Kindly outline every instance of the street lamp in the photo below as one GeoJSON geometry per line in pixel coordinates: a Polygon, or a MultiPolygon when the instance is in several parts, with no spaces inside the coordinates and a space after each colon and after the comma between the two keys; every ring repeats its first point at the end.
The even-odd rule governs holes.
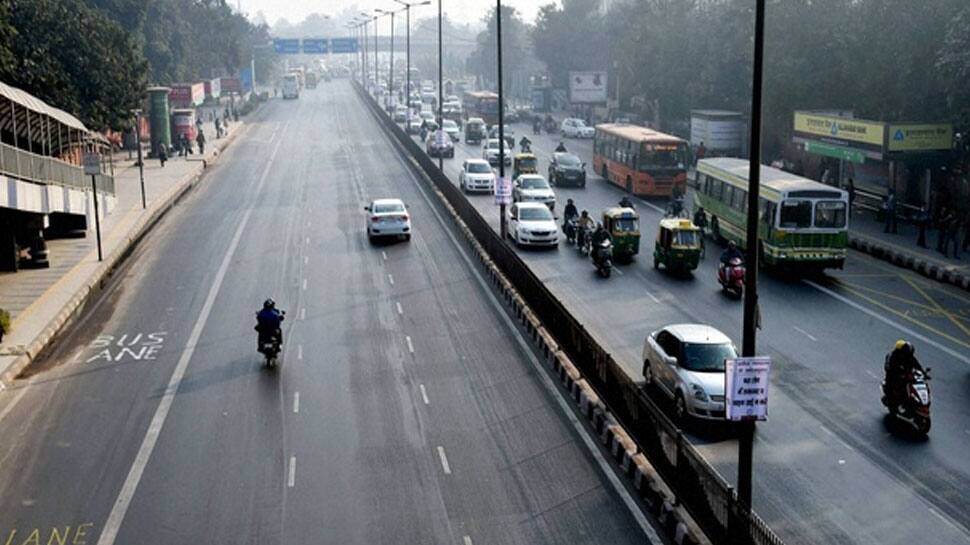
{"type": "Polygon", "coordinates": [[[394,103],[393,78],[394,70],[394,19],[396,14],[408,8],[395,11],[391,10],[384,10],[377,8],[375,12],[385,15],[389,15],[391,19],[390,42],[389,78],[388,81],[388,92],[387,107],[389,111],[393,107],[394,103]]]}
{"type": "MultiPolygon", "coordinates": [[[[442,107],[443,109],[443,77],[442,20],[442,0],[438,0],[438,91],[438,99],[437,118],[438,130],[442,132],[443,128],[442,107]]],[[[439,150],[439,170],[443,172],[443,152],[439,150]]]]}
{"type": "Polygon", "coordinates": [[[404,6],[406,14],[406,25],[407,29],[406,36],[406,83],[405,100],[408,107],[410,108],[411,85],[410,78],[410,8],[413,6],[422,6],[431,4],[431,0],[425,0],[421,2],[412,2],[410,3],[403,0],[393,0],[396,2],[404,6]]]}
{"type": "Polygon", "coordinates": [[[144,167],[140,128],[142,115],[142,109],[136,109],[132,112],[135,117],[135,136],[137,151],[137,156],[141,194],[141,198],[143,209],[147,208],[145,188],[144,177],[144,167]]]}
{"type": "MultiPolygon", "coordinates": [[[[504,185],[505,169],[504,164],[506,143],[504,137],[504,108],[502,58],[501,17],[501,0],[496,0],[496,27],[497,49],[497,69],[498,103],[499,147],[499,178],[502,182],[504,191],[504,185]]],[[[505,201],[501,200],[499,209],[500,213],[500,234],[503,241],[508,239],[505,201]]]]}

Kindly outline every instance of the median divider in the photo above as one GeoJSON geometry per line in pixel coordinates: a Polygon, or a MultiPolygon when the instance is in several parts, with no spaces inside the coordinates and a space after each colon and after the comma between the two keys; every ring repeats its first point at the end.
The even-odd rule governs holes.
{"type": "Polygon", "coordinates": [[[449,213],[483,268],[486,277],[543,356],[542,361],[559,379],[566,393],[601,441],[619,470],[674,543],[685,545],[704,543],[778,545],[784,544],[753,511],[745,509],[738,503],[736,493],[688,441],[664,413],[642,390],[641,383],[630,378],[614,359],[550,291],[477,211],[453,183],[409,136],[387,116],[374,99],[355,82],[357,92],[372,114],[404,151],[415,170],[449,213]]]}

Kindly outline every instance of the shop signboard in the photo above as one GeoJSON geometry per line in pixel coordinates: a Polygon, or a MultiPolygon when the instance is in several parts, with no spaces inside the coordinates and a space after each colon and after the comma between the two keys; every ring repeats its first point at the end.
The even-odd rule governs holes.
{"type": "Polygon", "coordinates": [[[949,124],[902,124],[898,125],[890,125],[888,132],[888,148],[889,152],[906,151],[921,151],[948,150],[952,148],[953,142],[953,126],[949,124]]]}
{"type": "Polygon", "coordinates": [[[770,375],[770,358],[763,356],[758,357],[744,357],[725,360],[725,399],[726,419],[732,421],[755,420],[767,421],[768,411],[768,391],[770,375]]]}
{"type": "Polygon", "coordinates": [[[234,93],[238,94],[242,92],[242,87],[241,82],[239,78],[232,78],[224,77],[220,79],[220,88],[221,92],[230,93],[234,93]]]}
{"type": "Polygon", "coordinates": [[[872,149],[882,150],[885,140],[886,124],[879,122],[803,112],[794,112],[794,131],[804,136],[820,138],[826,140],[832,140],[855,144],[872,149]]]}
{"type": "Polygon", "coordinates": [[[586,71],[582,72],[569,72],[569,79],[570,103],[585,103],[587,104],[606,103],[607,99],[607,73],[604,71],[586,71]]]}
{"type": "Polygon", "coordinates": [[[865,162],[865,154],[858,150],[842,146],[812,141],[805,141],[805,151],[809,153],[830,157],[861,164],[865,162]]]}

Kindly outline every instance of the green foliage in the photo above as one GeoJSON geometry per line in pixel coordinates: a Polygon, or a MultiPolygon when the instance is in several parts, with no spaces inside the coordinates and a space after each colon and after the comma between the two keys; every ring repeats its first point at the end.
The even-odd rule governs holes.
{"type": "MultiPolygon", "coordinates": [[[[501,10],[502,22],[503,69],[504,83],[510,82],[527,69],[526,61],[532,54],[532,45],[529,41],[528,28],[515,8],[503,5],[501,10]]],[[[493,82],[497,78],[497,57],[496,10],[492,8],[483,19],[484,29],[477,37],[477,48],[466,63],[468,68],[484,82],[493,82]]]]}
{"type": "Polygon", "coordinates": [[[7,310],[0,308],[0,329],[6,334],[10,333],[12,323],[11,316],[7,310]]]}

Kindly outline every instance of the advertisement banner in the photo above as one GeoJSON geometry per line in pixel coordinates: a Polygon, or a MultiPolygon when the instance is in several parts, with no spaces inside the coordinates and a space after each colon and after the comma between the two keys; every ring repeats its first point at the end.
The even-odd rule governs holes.
{"type": "Polygon", "coordinates": [[[495,206],[504,205],[510,205],[512,201],[512,182],[510,176],[504,176],[496,179],[495,190],[495,206]]]}
{"type": "Polygon", "coordinates": [[[953,124],[907,124],[903,125],[889,125],[888,151],[917,151],[950,150],[953,145],[953,124]]]}
{"type": "Polygon", "coordinates": [[[885,140],[885,123],[802,112],[794,112],[794,132],[821,137],[826,137],[837,140],[862,144],[881,149],[885,140]]]}
{"type": "Polygon", "coordinates": [[[219,98],[221,94],[221,78],[215,78],[211,80],[207,80],[204,82],[205,88],[205,94],[206,98],[219,98]]]}
{"type": "Polygon", "coordinates": [[[569,78],[570,82],[569,86],[571,103],[606,103],[607,99],[607,73],[604,71],[588,71],[584,72],[570,72],[569,78]]]}
{"type": "Polygon", "coordinates": [[[770,373],[770,357],[763,356],[759,357],[739,358],[725,360],[725,399],[726,419],[731,421],[754,420],[767,420],[768,412],[768,392],[770,373]]]}
{"type": "Polygon", "coordinates": [[[205,85],[201,82],[196,83],[189,83],[173,84],[170,86],[169,97],[170,104],[176,107],[189,107],[201,105],[204,101],[205,97],[205,85]]]}
{"type": "Polygon", "coordinates": [[[240,94],[242,89],[241,83],[239,78],[227,78],[225,77],[220,79],[220,88],[221,92],[229,93],[233,93],[240,94]]]}

